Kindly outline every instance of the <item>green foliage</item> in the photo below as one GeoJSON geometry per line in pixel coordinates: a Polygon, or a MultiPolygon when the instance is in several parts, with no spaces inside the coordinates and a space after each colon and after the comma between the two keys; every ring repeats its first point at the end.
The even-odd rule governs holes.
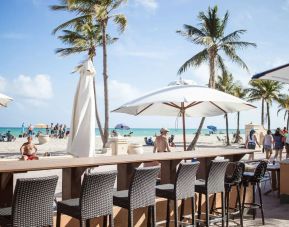
{"type": "Polygon", "coordinates": [[[210,51],[216,57],[217,61],[217,67],[222,70],[223,73],[226,73],[226,68],[221,53],[222,51],[232,62],[236,63],[248,71],[247,65],[243,61],[237,54],[237,49],[243,49],[251,46],[256,47],[255,43],[240,41],[240,36],[246,32],[246,30],[237,30],[227,35],[224,35],[226,27],[228,22],[229,16],[229,11],[226,12],[223,18],[220,18],[218,14],[218,9],[216,5],[215,7],[211,8],[209,7],[207,12],[200,12],[198,16],[199,23],[199,27],[191,26],[193,25],[184,24],[183,29],[176,32],[185,37],[189,41],[193,43],[204,47],[204,49],[185,62],[179,69],[178,74],[185,72],[189,67],[197,67],[201,64],[209,61],[210,57],[210,51]]]}

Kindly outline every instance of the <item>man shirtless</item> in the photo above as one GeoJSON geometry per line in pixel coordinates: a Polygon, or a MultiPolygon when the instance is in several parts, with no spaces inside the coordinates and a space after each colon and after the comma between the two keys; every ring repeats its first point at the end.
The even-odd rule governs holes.
{"type": "Polygon", "coordinates": [[[160,131],[160,135],[156,137],[154,144],[154,148],[153,150],[154,154],[156,152],[170,152],[170,150],[168,142],[167,135],[169,131],[168,129],[164,128],[163,127],[160,131]]]}
{"type": "Polygon", "coordinates": [[[37,160],[39,159],[36,154],[37,150],[36,146],[32,143],[32,137],[30,136],[28,136],[27,141],[29,142],[26,142],[21,146],[20,151],[22,155],[21,160],[37,160]]]}

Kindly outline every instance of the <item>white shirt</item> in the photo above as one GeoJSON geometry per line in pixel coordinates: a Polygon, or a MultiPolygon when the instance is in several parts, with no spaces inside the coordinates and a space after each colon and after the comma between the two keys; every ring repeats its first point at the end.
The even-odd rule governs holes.
{"type": "Polygon", "coordinates": [[[264,138],[264,145],[267,146],[271,146],[272,145],[273,137],[274,136],[270,135],[266,134],[264,138]]]}

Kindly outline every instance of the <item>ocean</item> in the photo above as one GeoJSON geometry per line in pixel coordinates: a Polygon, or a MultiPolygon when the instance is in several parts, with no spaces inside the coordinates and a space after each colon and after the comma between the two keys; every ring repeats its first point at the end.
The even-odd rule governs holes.
{"type": "MultiPolygon", "coordinates": [[[[144,137],[148,137],[156,135],[154,134],[159,134],[159,128],[132,128],[129,130],[117,130],[119,134],[124,135],[130,133],[128,132],[133,132],[132,136],[144,137]]],[[[8,131],[12,132],[10,133],[16,137],[17,137],[22,134],[22,128],[20,127],[0,127],[0,133],[3,134],[7,133],[8,131]]],[[[182,129],[169,128],[170,132],[170,134],[177,135],[181,135],[182,133],[182,129]]],[[[198,129],[186,129],[186,134],[195,134],[197,130],[198,129]]],[[[46,133],[46,129],[34,129],[35,134],[40,131],[44,134],[46,133]]],[[[216,133],[221,133],[225,134],[226,130],[224,129],[218,129],[216,133]]],[[[206,129],[202,129],[202,134],[208,134],[210,130],[206,129]]],[[[232,134],[236,132],[236,129],[229,129],[229,133],[232,134]]],[[[241,134],[242,134],[246,133],[244,129],[240,129],[241,134]]],[[[97,128],[95,131],[97,136],[98,134],[99,136],[99,131],[97,128]]],[[[109,130],[111,131],[114,129],[112,128],[109,130]]],[[[27,130],[27,128],[24,129],[27,130]]]]}

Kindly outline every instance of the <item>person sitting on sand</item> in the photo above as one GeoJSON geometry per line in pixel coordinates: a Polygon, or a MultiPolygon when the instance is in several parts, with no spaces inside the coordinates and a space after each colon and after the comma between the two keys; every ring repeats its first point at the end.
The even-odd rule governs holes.
{"type": "Polygon", "coordinates": [[[154,144],[154,148],[153,150],[154,154],[156,152],[170,152],[169,144],[168,142],[167,135],[169,131],[168,129],[164,128],[163,127],[160,131],[160,135],[156,137],[154,144]]]}
{"type": "Polygon", "coordinates": [[[21,160],[37,160],[39,159],[36,154],[37,150],[36,146],[32,143],[32,136],[28,136],[27,141],[29,142],[26,142],[21,146],[20,151],[22,155],[21,160]]]}

